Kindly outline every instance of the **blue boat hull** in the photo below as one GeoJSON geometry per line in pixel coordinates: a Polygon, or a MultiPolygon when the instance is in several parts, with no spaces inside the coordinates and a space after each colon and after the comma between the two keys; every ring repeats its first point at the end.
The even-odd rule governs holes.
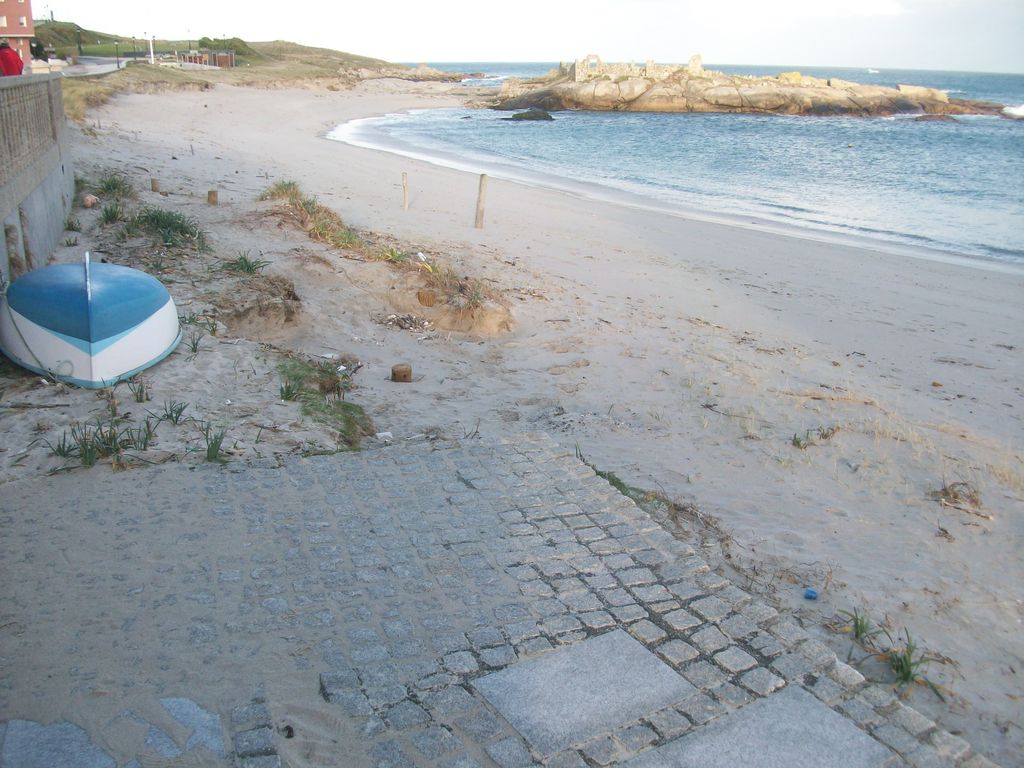
{"type": "Polygon", "coordinates": [[[90,264],[87,259],[83,265],[55,265],[24,274],[8,287],[4,304],[0,309],[0,349],[18,365],[64,382],[87,388],[103,388],[130,377],[160,361],[174,350],[180,340],[180,329],[175,305],[165,287],[155,278],[139,270],[108,264],[90,264]]]}

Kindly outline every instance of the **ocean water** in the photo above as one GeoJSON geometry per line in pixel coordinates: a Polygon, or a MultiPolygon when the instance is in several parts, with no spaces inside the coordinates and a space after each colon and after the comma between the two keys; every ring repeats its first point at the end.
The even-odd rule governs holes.
{"type": "MultiPolygon", "coordinates": [[[[921,122],[908,118],[853,118],[724,114],[675,114],[558,112],[553,122],[508,122],[506,113],[480,109],[433,109],[357,121],[337,127],[330,138],[393,151],[461,168],[614,200],[618,194],[640,204],[727,220],[749,220],[893,245],[917,246],[989,262],[1024,266],[1024,121],[982,116],[959,117],[953,122],[921,122]]],[[[794,66],[746,67],[707,65],[734,74],[768,74],[796,70],[812,75],[887,85],[909,83],[941,88],[954,97],[984,99],[1014,106],[1024,105],[1024,75],[810,68],[794,66]]],[[[499,85],[504,78],[542,76],[557,63],[516,63],[446,62],[430,64],[438,68],[485,75],[467,80],[467,85],[499,85]]]]}

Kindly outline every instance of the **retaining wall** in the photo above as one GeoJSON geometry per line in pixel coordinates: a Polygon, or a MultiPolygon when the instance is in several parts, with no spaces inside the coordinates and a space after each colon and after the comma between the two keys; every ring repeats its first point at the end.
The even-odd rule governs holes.
{"type": "Polygon", "coordinates": [[[74,194],[74,173],[71,165],[62,99],[61,74],[0,78],[0,217],[4,234],[0,241],[0,276],[9,281],[26,271],[43,266],[61,239],[74,194]]]}

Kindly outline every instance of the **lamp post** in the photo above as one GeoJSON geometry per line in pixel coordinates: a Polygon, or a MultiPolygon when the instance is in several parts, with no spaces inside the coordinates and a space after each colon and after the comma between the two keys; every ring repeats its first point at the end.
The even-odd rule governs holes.
{"type": "Polygon", "coordinates": [[[120,70],[119,47],[119,41],[115,40],[114,44],[115,46],[116,69],[120,70]]]}

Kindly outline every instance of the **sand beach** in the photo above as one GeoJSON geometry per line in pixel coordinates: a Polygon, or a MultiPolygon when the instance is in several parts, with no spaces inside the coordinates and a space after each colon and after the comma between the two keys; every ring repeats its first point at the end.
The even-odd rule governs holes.
{"type": "MultiPolygon", "coordinates": [[[[122,413],[187,401],[193,415],[224,429],[230,463],[336,449],[337,435],[300,415],[298,403],[282,401],[278,365],[286,353],[359,363],[347,398],[363,407],[375,424],[363,447],[423,440],[464,441],[541,432],[632,487],[658,493],[678,505],[669,525],[738,585],[799,616],[807,630],[846,657],[859,658],[840,613],[858,611],[897,638],[905,631],[934,661],[922,670],[946,699],[919,684],[901,692],[910,704],[999,764],[1014,765],[1024,751],[1022,716],[1024,574],[1020,546],[1024,532],[1024,270],[866,243],[840,243],[799,231],[784,233],[752,221],[722,224],[709,215],[674,214],[490,178],[483,228],[474,228],[478,175],[326,139],[326,133],[347,120],[409,109],[462,104],[462,86],[383,79],[342,91],[214,86],[211,90],[121,95],[73,127],[75,173],[90,180],[115,171],[132,180],[140,203],[178,210],[200,222],[211,250],[191,264],[160,264],[179,313],[215,314],[217,327],[145,373],[153,402],[137,404],[124,384],[113,393],[122,413]],[[417,254],[482,282],[490,297],[469,320],[420,303],[421,275],[366,255],[388,250],[417,254]],[[291,180],[363,235],[360,253],[315,242],[261,192],[291,180]],[[255,290],[217,264],[244,254],[267,262],[263,274],[289,279],[295,290],[255,290]],[[412,383],[389,380],[395,363],[412,365],[412,383]],[[959,501],[943,491],[960,483],[977,497],[959,501]],[[408,178],[409,210],[403,209],[403,173],[408,178]],[[401,327],[404,314],[431,320],[401,327]]],[[[95,393],[54,386],[7,368],[2,371],[0,486],[57,471],[65,463],[49,449],[71,425],[111,407],[95,393]]],[[[87,250],[115,262],[154,266],[147,248],[119,241],[99,220],[100,210],[74,210],[82,226],[52,258],[71,262],[87,250]]],[[[162,426],[151,459],[201,463],[201,434],[162,426]]],[[[144,485],[148,467],[127,469],[144,485]]],[[[76,472],[112,472],[109,463],[76,472]]]]}

